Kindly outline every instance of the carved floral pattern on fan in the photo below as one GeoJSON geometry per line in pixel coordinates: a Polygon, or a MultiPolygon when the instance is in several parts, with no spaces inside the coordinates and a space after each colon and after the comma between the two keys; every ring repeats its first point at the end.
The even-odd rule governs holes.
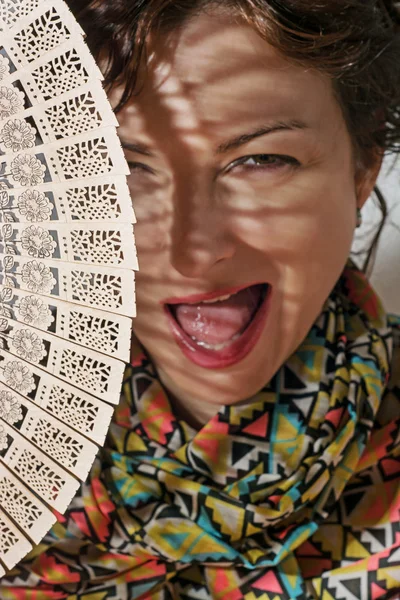
{"type": "MultiPolygon", "coordinates": [[[[40,296],[36,296],[15,287],[0,288],[0,330],[1,328],[1,317],[11,319],[46,332],[53,323],[54,325],[50,332],[63,339],[86,346],[90,349],[101,352],[109,356],[115,356],[123,360],[124,352],[129,349],[131,320],[125,317],[119,317],[108,312],[97,311],[90,307],[78,307],[53,298],[44,298],[40,296]]],[[[7,324],[5,330],[9,329],[7,324]]]]}
{"type": "Polygon", "coordinates": [[[0,424],[0,451],[2,451],[8,448],[8,439],[7,434],[2,424],[0,424]]]}
{"type": "Polygon", "coordinates": [[[4,154],[0,183],[0,341],[4,345],[0,353],[0,423],[5,439],[1,454],[7,472],[0,471],[0,578],[4,564],[10,569],[29,548],[28,540],[40,543],[46,526],[53,525],[53,514],[45,505],[63,513],[77,488],[79,479],[84,479],[100,444],[104,441],[119,393],[123,363],[129,358],[130,320],[134,314],[134,266],[126,259],[132,255],[134,215],[126,179],[128,171],[116,131],[117,123],[102,86],[101,74],[84,43],[82,33],[67,6],[57,0],[0,0],[0,31],[4,32],[0,57],[0,154],[4,154]]]}
{"type": "Polygon", "coordinates": [[[11,162],[11,174],[14,180],[22,186],[35,186],[44,183],[44,175],[46,168],[39,159],[26,153],[25,155],[19,155],[11,162]]]}
{"type": "Polygon", "coordinates": [[[0,54],[0,81],[10,74],[10,67],[9,62],[7,58],[0,54]]]}
{"type": "Polygon", "coordinates": [[[23,0],[23,2],[15,2],[15,0],[2,0],[0,3],[0,18],[10,29],[14,23],[20,19],[29,15],[33,10],[37,8],[42,0],[23,0]]]}
{"type": "Polygon", "coordinates": [[[71,232],[71,244],[74,255],[74,260],[77,260],[90,263],[94,262],[99,264],[116,265],[120,264],[124,259],[123,247],[120,230],[109,230],[103,231],[94,229],[88,230],[82,230],[78,229],[71,232]]]}
{"type": "Polygon", "coordinates": [[[42,301],[39,297],[32,296],[21,299],[20,304],[16,307],[16,311],[20,319],[24,321],[27,324],[37,327],[48,329],[54,320],[48,305],[42,301]]]}
{"type": "Polygon", "coordinates": [[[22,414],[21,405],[17,398],[13,395],[11,391],[1,390],[0,393],[0,417],[12,425],[19,422],[22,418],[22,414]]]}
{"type": "Polygon", "coordinates": [[[75,187],[67,190],[66,195],[69,208],[71,213],[72,219],[81,221],[110,220],[117,219],[120,208],[118,192],[115,185],[107,184],[101,184],[84,187],[75,187]]]}
{"type": "Polygon", "coordinates": [[[23,93],[13,88],[9,88],[5,86],[0,86],[0,119],[5,119],[17,113],[23,109],[24,103],[24,97],[23,93]]]}
{"type": "Polygon", "coordinates": [[[56,281],[52,274],[50,268],[43,264],[36,261],[32,261],[25,264],[22,268],[22,280],[27,286],[29,290],[34,293],[45,294],[50,293],[56,284],[56,281]]]}
{"type": "Polygon", "coordinates": [[[25,28],[14,37],[14,41],[18,44],[20,50],[29,62],[33,61],[67,40],[70,36],[69,32],[67,28],[60,17],[59,13],[55,7],[51,7],[48,11],[33,21],[29,26],[25,28]]]}
{"type": "Polygon", "coordinates": [[[110,310],[114,310],[121,306],[123,301],[122,293],[121,278],[117,275],[104,275],[100,273],[89,273],[75,269],[72,274],[73,299],[79,302],[85,297],[87,304],[110,310]]]}
{"type": "Polygon", "coordinates": [[[15,351],[21,358],[30,362],[37,363],[46,356],[46,351],[43,343],[40,337],[35,333],[25,329],[17,331],[12,339],[11,345],[15,348],[15,351]]]}
{"type": "MultiPolygon", "coordinates": [[[[13,551],[16,546],[18,546],[21,540],[20,535],[21,534],[17,535],[16,528],[12,529],[13,525],[9,519],[6,519],[4,514],[0,513],[0,548],[2,552],[4,561],[7,567],[7,561],[9,554],[13,551]]],[[[27,547],[27,551],[31,548],[30,543],[27,547]]],[[[4,571],[1,573],[4,574],[4,571]]]]}
{"type": "Polygon", "coordinates": [[[33,374],[26,365],[19,361],[9,361],[4,368],[4,376],[6,385],[14,389],[22,394],[27,394],[34,390],[36,386],[34,381],[33,374]]]}
{"type": "Polygon", "coordinates": [[[8,318],[12,318],[13,315],[11,310],[9,306],[6,306],[8,302],[12,301],[13,297],[13,290],[10,288],[3,288],[0,292],[0,316],[4,316],[8,318]]]}
{"type": "Polygon", "coordinates": [[[94,348],[109,355],[115,354],[118,344],[118,325],[115,321],[107,319],[102,316],[101,318],[90,315],[86,315],[76,311],[71,311],[70,315],[68,332],[70,340],[78,342],[83,339],[94,348]]]}
{"type": "Polygon", "coordinates": [[[7,122],[0,131],[0,136],[2,144],[6,149],[11,149],[14,153],[25,149],[34,147],[36,136],[36,129],[24,120],[15,119],[7,122]]]}
{"type": "Polygon", "coordinates": [[[59,419],[67,423],[84,434],[90,437],[93,431],[95,425],[98,419],[99,411],[103,409],[93,398],[81,398],[78,394],[66,390],[59,385],[53,385],[48,392],[47,403],[43,402],[47,411],[54,415],[59,419]]]}
{"type": "Polygon", "coordinates": [[[22,248],[28,251],[28,255],[37,258],[47,258],[51,257],[55,250],[57,245],[52,236],[47,231],[40,227],[33,225],[23,230],[21,238],[22,248]]]}
{"type": "Polygon", "coordinates": [[[101,126],[103,121],[102,116],[96,105],[96,101],[91,90],[76,97],[71,98],[60,104],[58,102],[44,111],[48,119],[49,125],[51,127],[56,139],[72,137],[96,128],[101,126]]]}
{"type": "Polygon", "coordinates": [[[72,48],[39,67],[31,74],[40,93],[41,93],[45,102],[53,98],[87,83],[90,81],[90,76],[83,63],[82,56],[76,48],[72,48]]]}
{"type": "MultiPolygon", "coordinates": [[[[43,498],[51,503],[58,498],[65,482],[62,476],[48,465],[47,465],[35,454],[30,449],[26,448],[21,452],[19,451],[18,461],[15,461],[14,470],[23,480],[27,484],[37,493],[43,498]]],[[[17,452],[17,448],[14,450],[17,452]]]]}
{"type": "Polygon", "coordinates": [[[110,389],[110,379],[111,369],[108,364],[92,357],[77,352],[70,348],[65,348],[62,352],[59,372],[60,376],[70,381],[78,387],[84,387],[90,393],[95,395],[106,394],[110,389]]]}
{"type": "Polygon", "coordinates": [[[93,136],[81,142],[66,144],[57,150],[57,156],[61,166],[62,170],[69,178],[84,179],[97,176],[108,173],[112,170],[113,164],[108,147],[108,143],[105,135],[98,136],[93,134],[93,136]]]}
{"type": "MultiPolygon", "coordinates": [[[[70,432],[66,432],[50,423],[48,419],[44,418],[39,419],[35,418],[34,420],[30,438],[38,447],[46,449],[46,453],[63,465],[67,468],[72,469],[75,467],[83,449],[82,443],[77,439],[73,437],[70,432]]],[[[31,428],[28,420],[27,429],[31,428]]]]}
{"type": "Polygon", "coordinates": [[[21,194],[18,199],[18,209],[21,215],[25,217],[27,221],[38,222],[50,220],[50,217],[53,207],[48,198],[41,192],[37,190],[27,190],[21,194]]]}
{"type": "Polygon", "coordinates": [[[25,493],[19,488],[11,474],[4,475],[2,472],[0,478],[0,504],[14,520],[21,527],[25,529],[29,532],[38,520],[42,517],[43,513],[47,512],[44,506],[39,503],[34,497],[25,493]]]}
{"type": "Polygon", "coordinates": [[[2,221],[5,222],[16,221],[13,215],[8,211],[3,210],[9,205],[10,199],[8,192],[8,188],[5,183],[0,181],[0,213],[2,221]]]}

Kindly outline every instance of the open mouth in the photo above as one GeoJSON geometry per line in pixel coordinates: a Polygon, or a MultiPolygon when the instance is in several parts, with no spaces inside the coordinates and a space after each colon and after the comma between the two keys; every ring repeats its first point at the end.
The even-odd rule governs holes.
{"type": "Polygon", "coordinates": [[[164,304],[164,309],[175,339],[185,355],[198,365],[209,368],[221,368],[242,360],[251,350],[257,342],[264,327],[269,305],[272,288],[267,282],[246,287],[230,295],[200,302],[164,304]]]}

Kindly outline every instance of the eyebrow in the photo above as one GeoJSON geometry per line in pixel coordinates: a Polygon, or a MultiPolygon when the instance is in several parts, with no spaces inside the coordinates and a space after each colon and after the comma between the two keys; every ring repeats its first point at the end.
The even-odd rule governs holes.
{"type": "MultiPolygon", "coordinates": [[[[288,121],[281,121],[269,124],[259,127],[253,131],[236,136],[220,144],[216,150],[216,154],[223,154],[236,149],[243,145],[248,143],[254,139],[262,136],[280,131],[294,131],[308,129],[309,127],[307,124],[301,121],[293,120],[288,121]]],[[[146,144],[135,142],[126,142],[121,139],[121,144],[124,149],[149,157],[155,157],[155,155],[146,144]]]]}
{"type": "Polygon", "coordinates": [[[303,122],[294,120],[286,121],[282,121],[269,124],[262,126],[251,132],[239,135],[219,145],[217,149],[217,154],[222,154],[234,150],[243,145],[259,137],[279,131],[290,131],[303,130],[308,128],[307,124],[303,122]]]}

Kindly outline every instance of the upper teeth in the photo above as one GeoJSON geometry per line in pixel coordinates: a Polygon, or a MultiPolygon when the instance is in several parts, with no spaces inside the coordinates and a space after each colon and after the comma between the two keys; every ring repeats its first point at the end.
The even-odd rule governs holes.
{"type": "Polygon", "coordinates": [[[233,294],[229,294],[224,296],[223,296],[209,300],[204,300],[203,303],[213,303],[222,301],[227,299],[231,297],[232,295],[233,294]]]}

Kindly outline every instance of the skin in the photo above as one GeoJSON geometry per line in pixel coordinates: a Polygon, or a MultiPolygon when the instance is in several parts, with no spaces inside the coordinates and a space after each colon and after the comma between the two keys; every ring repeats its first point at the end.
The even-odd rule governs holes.
{"type": "MultiPolygon", "coordinates": [[[[362,207],[372,191],[380,166],[378,159],[366,169],[356,168],[352,142],[330,80],[321,74],[290,63],[246,25],[215,11],[197,16],[171,35],[152,39],[142,90],[118,115],[120,136],[131,168],[129,183],[137,221],[135,231],[140,270],[136,279],[137,316],[133,323],[134,333],[148,351],[173,404],[174,412],[199,429],[223,406],[246,401],[261,389],[304,340],[342,271],[350,251],[356,223],[356,207],[362,207]],[[168,297],[210,292],[263,281],[274,286],[270,312],[264,331],[254,349],[240,362],[224,369],[212,370],[197,366],[185,357],[174,340],[160,302],[168,297]],[[296,127],[263,134],[239,146],[217,153],[216,149],[235,137],[281,123],[296,127]],[[145,145],[153,156],[145,155],[134,144],[145,145]],[[275,155],[292,157],[289,162],[275,155]]],[[[115,89],[109,98],[115,105],[121,90],[115,89]]]]}

